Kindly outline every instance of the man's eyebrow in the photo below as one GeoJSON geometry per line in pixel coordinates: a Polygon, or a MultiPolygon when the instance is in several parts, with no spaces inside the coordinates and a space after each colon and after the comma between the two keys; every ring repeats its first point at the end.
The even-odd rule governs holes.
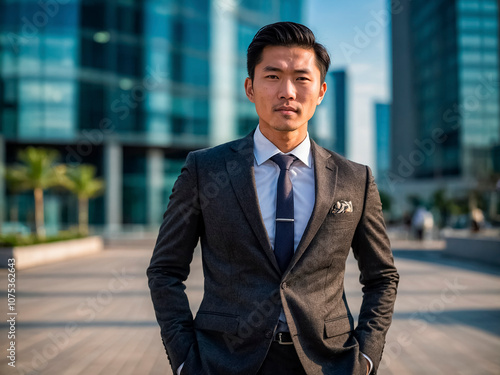
{"type": "MultiPolygon", "coordinates": [[[[283,72],[283,70],[277,67],[271,66],[269,65],[263,68],[264,73],[265,72],[283,72]]],[[[297,69],[293,71],[296,73],[307,74],[308,74],[312,73],[310,69],[297,69]]]]}
{"type": "Polygon", "coordinates": [[[271,66],[267,65],[269,66],[264,67],[263,71],[268,72],[282,72],[282,69],[275,67],[271,66]]]}
{"type": "Polygon", "coordinates": [[[307,74],[309,74],[313,72],[309,69],[297,69],[293,71],[296,73],[307,74]]]}

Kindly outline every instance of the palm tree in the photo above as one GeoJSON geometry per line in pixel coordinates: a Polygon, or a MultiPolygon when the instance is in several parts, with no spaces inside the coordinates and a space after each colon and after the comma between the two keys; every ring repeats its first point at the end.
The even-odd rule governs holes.
{"type": "Polygon", "coordinates": [[[99,196],[104,191],[104,184],[103,180],[99,178],[95,178],[96,168],[91,165],[78,165],[80,166],[68,168],[63,184],[66,188],[78,197],[78,214],[79,232],[83,235],[88,235],[89,199],[99,196]]]}
{"type": "Polygon", "coordinates": [[[55,164],[59,156],[58,150],[42,148],[38,148],[30,146],[25,149],[18,152],[18,159],[23,163],[6,168],[6,179],[13,191],[18,191],[33,190],[35,205],[35,222],[36,234],[38,238],[45,238],[44,217],[44,190],[61,184],[66,169],[65,165],[55,164]]]}

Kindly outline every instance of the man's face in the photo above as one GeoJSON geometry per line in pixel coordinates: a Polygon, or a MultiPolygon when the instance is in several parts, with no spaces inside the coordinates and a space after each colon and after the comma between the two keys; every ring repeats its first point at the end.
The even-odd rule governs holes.
{"type": "Polygon", "coordinates": [[[326,91],[326,83],[321,83],[320,71],[316,64],[316,60],[314,50],[298,47],[266,46],[262,54],[262,60],[255,68],[254,80],[246,79],[245,84],[246,95],[255,105],[261,129],[287,132],[296,130],[304,126],[307,130],[307,123],[314,113],[317,105],[321,103],[326,91]]]}

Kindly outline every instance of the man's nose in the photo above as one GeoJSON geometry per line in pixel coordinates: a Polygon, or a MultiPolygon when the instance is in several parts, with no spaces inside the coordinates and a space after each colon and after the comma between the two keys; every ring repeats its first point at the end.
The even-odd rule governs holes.
{"type": "Polygon", "coordinates": [[[296,93],[295,86],[292,80],[286,79],[284,80],[283,80],[280,86],[280,88],[279,95],[280,99],[293,100],[296,98],[296,93]]]}

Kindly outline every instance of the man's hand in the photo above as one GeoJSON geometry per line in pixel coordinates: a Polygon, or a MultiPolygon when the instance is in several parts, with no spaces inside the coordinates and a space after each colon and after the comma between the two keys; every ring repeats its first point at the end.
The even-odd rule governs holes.
{"type": "Polygon", "coordinates": [[[361,352],[361,353],[363,356],[367,361],[367,373],[365,374],[369,375],[370,372],[373,367],[373,363],[369,357],[365,354],[361,352]]]}

